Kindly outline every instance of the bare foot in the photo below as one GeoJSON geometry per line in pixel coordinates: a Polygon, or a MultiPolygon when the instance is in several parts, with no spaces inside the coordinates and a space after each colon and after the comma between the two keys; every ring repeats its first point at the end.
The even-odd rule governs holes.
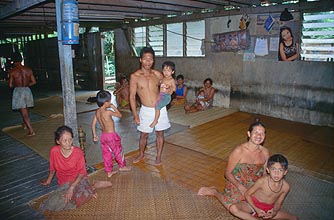
{"type": "Polygon", "coordinates": [[[132,163],[134,164],[138,163],[142,160],[144,159],[144,155],[138,155],[133,161],[132,163]]]}
{"type": "Polygon", "coordinates": [[[121,167],[120,166],[119,171],[123,172],[124,171],[130,171],[131,169],[131,167],[129,166],[123,166],[125,167],[121,167]]]}
{"type": "Polygon", "coordinates": [[[92,185],[94,189],[102,188],[111,187],[112,185],[113,184],[109,181],[94,181],[92,185]]]}
{"type": "Polygon", "coordinates": [[[217,188],[213,186],[209,187],[201,187],[199,190],[197,195],[198,195],[205,196],[203,195],[210,196],[214,196],[217,191],[217,188]]]}
{"type": "Polygon", "coordinates": [[[161,159],[156,159],[155,161],[155,165],[158,166],[162,165],[162,163],[161,159]]]}
{"type": "Polygon", "coordinates": [[[109,178],[118,173],[118,171],[114,171],[110,172],[107,172],[107,175],[109,178]]]}
{"type": "Polygon", "coordinates": [[[26,135],[30,137],[35,136],[35,132],[33,131],[31,132],[30,132],[26,135]]]}
{"type": "Polygon", "coordinates": [[[152,128],[156,127],[154,126],[159,122],[154,120],[150,125],[151,129],[152,128]]]}

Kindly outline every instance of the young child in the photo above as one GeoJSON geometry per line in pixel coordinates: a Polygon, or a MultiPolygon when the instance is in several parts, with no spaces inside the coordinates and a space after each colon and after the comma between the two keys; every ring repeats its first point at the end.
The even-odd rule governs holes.
{"type": "Polygon", "coordinates": [[[198,110],[200,110],[204,108],[207,108],[209,105],[209,103],[205,101],[202,100],[205,98],[205,92],[204,90],[200,90],[199,94],[198,94],[196,102],[197,102],[197,106],[198,110]]]}
{"type": "Polygon", "coordinates": [[[164,77],[161,81],[160,88],[160,97],[155,107],[155,116],[154,120],[149,127],[153,128],[158,122],[158,120],[160,116],[160,110],[164,107],[170,103],[172,93],[175,92],[176,88],[176,83],[173,77],[173,75],[175,72],[175,65],[172,61],[167,61],[162,64],[162,69],[164,77]]]}
{"type": "Polygon", "coordinates": [[[113,170],[113,159],[114,157],[119,166],[119,171],[127,171],[132,168],[126,166],[126,162],[124,156],[123,148],[121,144],[121,139],[119,135],[115,132],[114,123],[112,116],[121,118],[123,116],[119,111],[111,102],[111,94],[107,91],[102,90],[97,93],[97,103],[99,107],[96,111],[91,126],[93,137],[94,142],[97,142],[99,139],[96,133],[96,122],[98,121],[102,129],[102,133],[101,135],[100,142],[102,150],[102,156],[104,161],[105,171],[107,172],[107,176],[110,177],[118,172],[113,170]]]}
{"type": "Polygon", "coordinates": [[[264,176],[257,180],[253,186],[246,191],[245,195],[246,201],[235,204],[231,206],[229,211],[234,215],[240,218],[240,219],[255,220],[259,217],[265,219],[282,219],[297,220],[297,217],[285,212],[280,211],[282,205],[284,200],[289,192],[290,188],[289,184],[284,180],[284,176],[288,173],[288,161],[282,154],[276,154],[271,156],[268,160],[266,169],[268,174],[264,176]]]}

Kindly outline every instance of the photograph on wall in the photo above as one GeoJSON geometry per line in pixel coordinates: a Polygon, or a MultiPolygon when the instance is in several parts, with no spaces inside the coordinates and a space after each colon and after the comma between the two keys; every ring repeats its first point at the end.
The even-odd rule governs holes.
{"type": "Polygon", "coordinates": [[[299,44],[300,34],[299,18],[295,17],[298,15],[292,15],[292,13],[289,19],[291,20],[287,20],[283,19],[280,23],[279,41],[278,56],[278,60],[281,61],[291,61],[298,60],[299,58],[299,44]]]}
{"type": "Polygon", "coordinates": [[[213,52],[232,51],[241,50],[245,50],[249,48],[250,44],[250,36],[248,30],[240,30],[242,31],[237,31],[229,32],[225,33],[213,34],[213,39],[214,41],[211,46],[213,52]]]}

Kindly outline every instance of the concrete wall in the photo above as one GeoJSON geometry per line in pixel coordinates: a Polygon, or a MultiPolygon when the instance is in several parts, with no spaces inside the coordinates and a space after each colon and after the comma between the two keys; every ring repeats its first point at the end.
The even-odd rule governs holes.
{"type": "MultiPolygon", "coordinates": [[[[217,89],[214,101],[214,106],[219,106],[237,108],[244,112],[256,113],[279,118],[316,125],[321,125],[334,127],[334,63],[294,61],[295,62],[280,62],[275,59],[269,59],[265,57],[256,57],[254,62],[247,61],[243,61],[243,51],[213,53],[210,49],[210,42],[212,34],[238,30],[240,16],[234,17],[230,16],[232,21],[228,30],[226,26],[228,19],[227,17],[219,18],[214,18],[206,20],[206,39],[205,43],[206,53],[205,57],[197,58],[156,57],[155,69],[161,69],[162,62],[170,60],[176,63],[176,73],[185,75],[185,83],[189,86],[188,100],[193,101],[198,90],[203,84],[203,80],[208,77],[212,78],[214,82],[213,86],[217,89]]],[[[130,51],[123,45],[128,45],[127,40],[122,30],[118,30],[115,34],[117,39],[116,48],[117,72],[121,72],[129,75],[139,68],[139,58],[133,57],[128,53],[123,53],[130,51]],[[118,43],[122,41],[122,46],[118,43]]]]}

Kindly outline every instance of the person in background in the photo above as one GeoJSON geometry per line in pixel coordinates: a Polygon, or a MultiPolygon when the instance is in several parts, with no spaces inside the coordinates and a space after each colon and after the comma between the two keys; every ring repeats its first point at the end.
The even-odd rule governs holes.
{"type": "Polygon", "coordinates": [[[116,89],[113,93],[116,97],[117,106],[120,108],[124,108],[128,109],[130,107],[129,98],[129,83],[127,78],[125,77],[127,76],[122,76],[120,80],[120,84],[118,81],[116,84],[116,89]]]}
{"type": "Polygon", "coordinates": [[[14,62],[13,66],[10,70],[9,77],[9,87],[14,88],[12,98],[12,109],[15,110],[19,109],[20,112],[23,119],[23,127],[28,129],[28,136],[34,136],[35,133],[32,127],[29,115],[28,108],[33,107],[34,103],[33,95],[31,91],[30,87],[36,84],[36,80],[31,69],[31,68],[21,65],[22,57],[20,53],[15,53],[12,58],[13,62],[14,62]]]}
{"type": "Polygon", "coordinates": [[[187,113],[191,113],[199,111],[203,111],[209,109],[213,107],[213,100],[215,92],[215,88],[213,87],[212,86],[213,82],[211,78],[208,78],[203,81],[204,87],[200,89],[200,91],[204,90],[204,97],[202,98],[196,98],[196,102],[192,105],[185,104],[184,108],[186,112],[187,113]],[[200,102],[204,102],[206,104],[202,106],[200,103],[200,102]]]}
{"type": "Polygon", "coordinates": [[[187,95],[188,91],[188,87],[184,84],[184,76],[182,75],[178,75],[176,78],[176,87],[175,96],[172,101],[171,104],[174,105],[185,105],[187,101],[186,100],[187,95]]]}
{"type": "Polygon", "coordinates": [[[205,97],[205,92],[204,90],[200,90],[196,101],[198,110],[200,110],[208,107],[209,103],[205,101],[203,101],[205,97]]]}

